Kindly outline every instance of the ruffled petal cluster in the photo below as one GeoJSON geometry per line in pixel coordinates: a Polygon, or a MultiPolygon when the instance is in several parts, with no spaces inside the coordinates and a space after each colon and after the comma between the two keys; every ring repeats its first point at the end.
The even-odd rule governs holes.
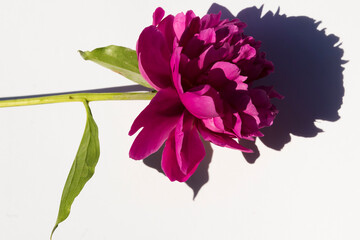
{"type": "Polygon", "coordinates": [[[171,181],[186,181],[194,172],[206,154],[200,135],[204,140],[209,141],[217,145],[247,152],[252,151],[239,144],[238,140],[243,139],[254,140],[254,138],[263,136],[259,130],[272,124],[277,112],[275,106],[270,102],[270,98],[283,98],[270,87],[252,87],[252,82],[267,75],[273,71],[273,64],[265,58],[265,54],[259,50],[261,44],[252,37],[242,34],[246,24],[237,19],[231,20],[220,20],[220,14],[208,14],[200,18],[190,11],[164,17],[165,13],[162,8],[157,8],[153,15],[153,24],[142,31],[137,42],[137,52],[140,72],[150,85],[158,91],[156,95],[135,120],[128,134],[132,135],[141,129],[130,150],[130,157],[134,159],[143,159],[155,152],[165,143],[162,159],[162,169],[171,181]]]}

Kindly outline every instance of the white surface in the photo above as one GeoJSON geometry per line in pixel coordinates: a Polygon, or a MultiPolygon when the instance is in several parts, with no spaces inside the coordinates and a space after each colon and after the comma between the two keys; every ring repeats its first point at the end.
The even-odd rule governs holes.
{"type": "MultiPolygon", "coordinates": [[[[360,159],[358,155],[359,115],[359,35],[358,24],[360,20],[355,1],[283,1],[224,1],[218,2],[235,15],[244,8],[264,5],[264,11],[275,11],[280,7],[280,13],[290,16],[306,16],[322,22],[319,28],[327,28],[326,33],[340,36],[345,59],[350,61],[344,65],[344,83],[345,93],[339,114],[341,118],[335,122],[318,121],[317,125],[325,131],[314,138],[295,137],[280,151],[275,151],[257,141],[261,155],[254,165],[248,164],[240,152],[213,146],[213,155],[209,170],[209,181],[202,187],[194,201],[192,189],[184,183],[173,183],[155,170],[128,158],[128,150],[133,139],[126,134],[133,120],[146,105],[147,101],[91,103],[92,111],[100,132],[101,156],[94,176],[74,203],[70,216],[55,232],[54,239],[76,239],[80,240],[119,239],[244,239],[254,240],[271,239],[283,240],[322,239],[326,240],[359,239],[360,207],[360,159]]],[[[142,29],[152,23],[152,12],[159,5],[172,15],[192,8],[198,16],[205,15],[213,1],[128,1],[124,4],[120,1],[27,1],[0,1],[0,97],[16,96],[111,87],[131,84],[131,82],[95,64],[83,61],[77,53],[78,49],[87,50],[112,44],[134,48],[138,36],[142,29]]],[[[81,103],[64,103],[48,105],[0,109],[0,239],[9,240],[25,239],[30,240],[47,239],[56,219],[62,188],[74,157],[84,129],[85,111],[81,103]]]]}

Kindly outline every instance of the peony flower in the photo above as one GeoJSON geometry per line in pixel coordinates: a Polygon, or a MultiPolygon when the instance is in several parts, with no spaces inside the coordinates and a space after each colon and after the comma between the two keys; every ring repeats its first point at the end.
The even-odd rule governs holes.
{"type": "Polygon", "coordinates": [[[186,181],[194,172],[206,154],[201,137],[219,146],[235,149],[245,152],[253,152],[239,144],[238,140],[242,139],[253,140],[264,135],[258,130],[272,124],[277,112],[275,106],[270,102],[271,98],[282,98],[270,87],[252,87],[252,82],[267,75],[273,71],[273,64],[265,58],[265,54],[259,50],[260,43],[252,37],[242,34],[246,24],[237,19],[231,20],[220,20],[221,13],[217,14],[208,14],[201,18],[197,17],[192,11],[164,17],[165,11],[161,8],[157,8],[153,15],[153,24],[142,31],[137,42],[137,53],[140,72],[147,82],[158,91],[147,107],[143,110],[135,120],[128,135],[134,135],[141,128],[130,150],[130,157],[137,160],[143,159],[155,152],[165,143],[162,155],[162,168],[167,177],[172,181],[186,181]]]}

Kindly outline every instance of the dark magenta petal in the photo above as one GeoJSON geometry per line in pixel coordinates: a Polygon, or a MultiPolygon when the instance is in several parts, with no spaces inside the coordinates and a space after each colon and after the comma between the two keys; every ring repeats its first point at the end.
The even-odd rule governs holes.
{"type": "Polygon", "coordinates": [[[278,111],[275,106],[272,106],[268,109],[258,109],[259,113],[259,117],[260,121],[259,128],[267,127],[272,125],[273,123],[273,121],[276,116],[278,112],[278,111]]]}
{"type": "Polygon", "coordinates": [[[242,84],[242,82],[238,82],[246,79],[246,77],[240,76],[240,69],[234,64],[228,62],[220,61],[218,62],[217,62],[213,65],[208,73],[208,83],[217,89],[225,88],[224,87],[229,84],[232,84],[233,88],[232,90],[237,88],[237,84],[242,84]]]}
{"type": "Polygon", "coordinates": [[[194,36],[193,38],[189,40],[189,41],[184,48],[184,49],[182,53],[186,55],[189,59],[192,59],[198,57],[204,49],[205,46],[204,41],[201,40],[197,37],[199,36],[194,36]]]}
{"type": "Polygon", "coordinates": [[[185,54],[191,59],[198,57],[205,49],[209,44],[215,43],[216,39],[216,37],[214,29],[206,29],[201,31],[199,32],[201,33],[195,33],[190,40],[189,40],[184,48],[183,53],[185,54]]]}
{"type": "Polygon", "coordinates": [[[284,96],[283,96],[277,92],[276,92],[272,86],[261,86],[254,89],[261,89],[265,91],[269,97],[269,98],[273,98],[284,99],[284,96]]]}
{"type": "Polygon", "coordinates": [[[211,131],[205,128],[202,124],[198,124],[198,129],[200,133],[204,140],[209,141],[219,146],[223,147],[227,147],[233,149],[237,149],[243,152],[247,152],[250,153],[253,151],[244,147],[238,143],[233,139],[225,134],[217,133],[211,131]]]}
{"type": "Polygon", "coordinates": [[[190,90],[179,96],[185,107],[191,114],[200,119],[204,119],[208,118],[219,117],[223,110],[223,102],[220,97],[219,93],[213,88],[209,85],[202,85],[190,90]]]}
{"type": "Polygon", "coordinates": [[[248,93],[248,91],[244,91],[240,90],[238,91],[228,92],[224,92],[222,97],[227,101],[236,112],[240,112],[244,111],[247,107],[251,99],[248,93]]]}
{"type": "Polygon", "coordinates": [[[194,124],[194,119],[190,115],[185,112],[175,128],[172,132],[169,138],[166,142],[163,154],[162,161],[162,167],[165,173],[172,182],[176,180],[182,182],[186,181],[195,171],[200,163],[206,155],[205,149],[194,124]]]}
{"type": "Polygon", "coordinates": [[[192,19],[190,23],[185,29],[180,39],[179,44],[180,46],[184,46],[188,44],[188,43],[194,36],[194,35],[199,33],[200,29],[200,21],[199,17],[196,17],[192,19]]]}
{"type": "Polygon", "coordinates": [[[220,44],[222,44],[226,42],[227,41],[231,40],[232,36],[237,32],[238,32],[238,27],[234,25],[228,25],[228,26],[220,28],[217,30],[216,31],[216,42],[220,44]]]}
{"type": "Polygon", "coordinates": [[[260,43],[249,37],[250,38],[243,39],[243,44],[249,44],[249,51],[251,47],[256,49],[256,55],[252,58],[253,53],[251,49],[251,53],[244,50],[244,53],[240,48],[239,52],[239,56],[232,61],[238,65],[241,70],[242,74],[248,77],[247,82],[251,82],[260,78],[264,77],[273,72],[274,68],[273,63],[265,59],[265,53],[259,51],[260,43]],[[240,59],[242,56],[247,56],[248,57],[240,59]]]}
{"type": "Polygon", "coordinates": [[[242,137],[241,134],[242,123],[239,113],[234,113],[233,115],[235,119],[235,122],[233,127],[233,131],[238,138],[241,138],[242,137]]]}
{"type": "Polygon", "coordinates": [[[145,79],[157,90],[166,88],[172,85],[171,78],[170,64],[169,64],[171,55],[163,34],[154,26],[150,26],[145,28],[141,34],[137,43],[137,52],[139,63],[139,68],[140,72],[145,79]]]}
{"type": "Polygon", "coordinates": [[[193,59],[191,59],[181,74],[185,74],[187,76],[192,76],[193,79],[196,79],[202,72],[207,70],[213,64],[218,61],[220,61],[224,59],[227,55],[229,49],[222,47],[218,49],[214,49],[214,45],[211,45],[205,49],[199,56],[193,59]]]}
{"type": "Polygon", "coordinates": [[[142,159],[157,151],[162,145],[168,137],[171,131],[175,128],[177,123],[181,117],[184,110],[176,91],[173,89],[164,89],[159,91],[149,104],[138,116],[135,120],[128,134],[132,135],[142,128],[141,132],[137,136],[130,150],[130,157],[137,160],[142,159]]]}
{"type": "Polygon", "coordinates": [[[250,89],[249,93],[252,101],[256,108],[270,108],[272,104],[271,105],[269,97],[265,90],[258,88],[253,88],[255,89],[250,89]]]}
{"type": "Polygon", "coordinates": [[[183,94],[184,92],[181,82],[181,76],[179,72],[181,57],[181,55],[182,47],[178,47],[176,48],[175,48],[173,53],[171,57],[170,63],[172,74],[172,78],[173,84],[179,95],[183,94]]]}
{"type": "Polygon", "coordinates": [[[252,101],[256,107],[258,112],[259,112],[258,116],[260,120],[259,127],[260,128],[271,126],[276,115],[277,115],[278,111],[274,105],[270,103],[270,98],[277,98],[281,99],[284,97],[275,91],[274,92],[273,87],[265,86],[261,86],[263,87],[258,87],[250,90],[250,94],[252,101]]]}
{"type": "Polygon", "coordinates": [[[192,10],[188,10],[186,13],[186,26],[190,25],[189,24],[192,20],[192,19],[197,17],[193,11],[192,10]]]}
{"type": "Polygon", "coordinates": [[[215,63],[215,62],[223,60],[227,55],[228,53],[229,48],[228,50],[226,47],[222,47],[218,49],[215,49],[214,45],[211,45],[208,49],[203,52],[199,57],[198,63],[198,67],[202,70],[207,68],[211,66],[210,65],[215,63]]]}
{"type": "Polygon", "coordinates": [[[200,162],[199,162],[188,172],[186,174],[181,171],[178,165],[177,159],[176,156],[176,149],[174,135],[172,134],[166,142],[165,145],[164,152],[163,150],[161,165],[163,170],[165,174],[171,181],[175,181],[184,182],[188,180],[190,176],[194,173],[198,166],[200,162]]]}
{"type": "Polygon", "coordinates": [[[163,35],[166,41],[166,46],[167,44],[170,53],[172,53],[173,49],[175,34],[173,27],[174,17],[175,16],[169,15],[163,19],[158,25],[158,29],[163,35]]]}
{"type": "Polygon", "coordinates": [[[259,127],[260,121],[258,115],[254,116],[243,113],[240,113],[240,116],[242,121],[241,136],[245,138],[246,137],[260,137],[264,135],[259,131],[259,127]]]}
{"type": "Polygon", "coordinates": [[[177,180],[181,182],[184,178],[184,175],[180,169],[178,165],[176,151],[175,139],[174,134],[174,130],[173,130],[166,142],[165,145],[162,155],[162,157],[161,166],[165,174],[171,181],[175,181],[177,180]]]}
{"type": "Polygon", "coordinates": [[[220,11],[218,14],[208,14],[202,17],[201,20],[201,29],[213,28],[214,27],[218,25],[220,21],[221,13],[220,11]]]}
{"type": "Polygon", "coordinates": [[[160,22],[164,16],[165,15],[165,11],[160,7],[158,7],[153,14],[153,26],[157,26],[160,22]]]}
{"type": "Polygon", "coordinates": [[[176,126],[175,131],[175,144],[178,163],[181,171],[186,175],[190,172],[192,172],[194,167],[196,167],[205,156],[205,150],[202,142],[199,136],[199,134],[194,123],[194,118],[190,114],[185,111],[183,117],[176,126]],[[196,151],[193,150],[196,149],[196,151]]]}

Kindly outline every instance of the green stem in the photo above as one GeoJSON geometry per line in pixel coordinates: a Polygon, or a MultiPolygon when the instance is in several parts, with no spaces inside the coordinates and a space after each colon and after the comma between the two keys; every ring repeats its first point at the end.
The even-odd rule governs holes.
{"type": "Polygon", "coordinates": [[[126,92],[122,93],[75,93],[71,94],[55,95],[39,97],[34,97],[6,100],[0,101],[0,107],[10,107],[19,106],[34,105],[54,103],[67,102],[82,102],[85,100],[89,102],[92,101],[96,101],[119,100],[149,100],[153,98],[156,93],[152,92],[141,93],[133,92],[126,92]]]}

